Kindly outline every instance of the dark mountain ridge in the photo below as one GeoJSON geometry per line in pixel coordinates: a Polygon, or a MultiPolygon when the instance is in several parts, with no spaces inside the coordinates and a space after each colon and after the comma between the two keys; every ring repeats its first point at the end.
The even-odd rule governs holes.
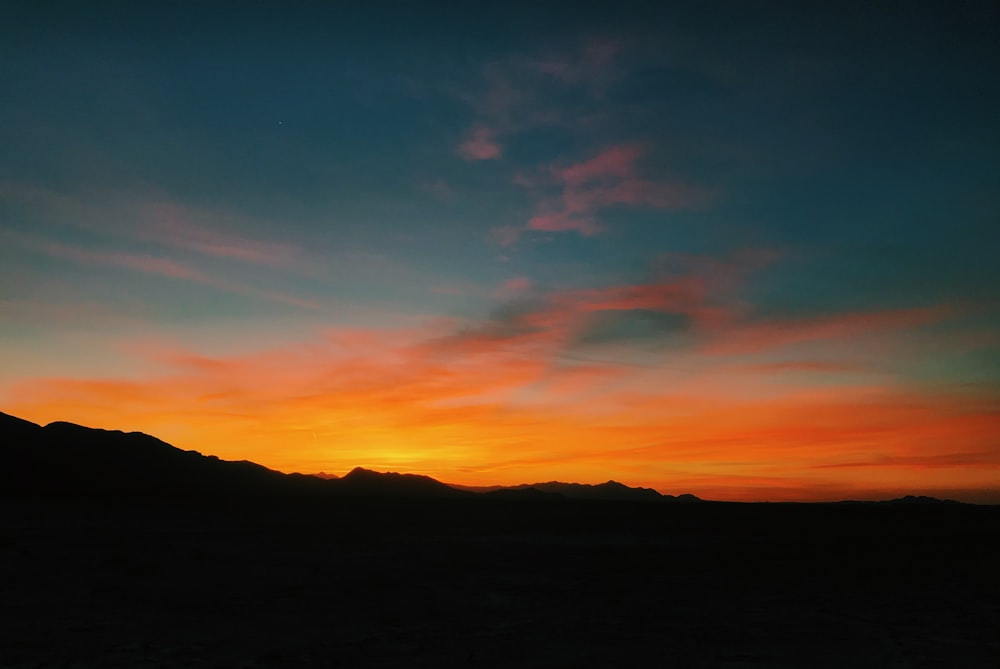
{"type": "Polygon", "coordinates": [[[287,494],[376,498],[482,499],[577,499],[651,501],[685,499],[697,500],[693,496],[669,497],[647,488],[631,488],[613,480],[599,485],[553,482],[475,490],[451,486],[425,475],[380,472],[358,467],[342,477],[282,473],[249,461],[226,461],[214,456],[179,449],[148,434],[91,428],[60,421],[43,426],[0,412],[0,456],[5,464],[0,475],[0,485],[6,495],[167,497],[178,496],[239,496],[287,494]]]}
{"type": "Polygon", "coordinates": [[[5,493],[61,496],[86,495],[147,497],[169,495],[205,495],[258,494],[318,490],[319,479],[286,475],[248,461],[225,461],[193,451],[181,450],[145,433],[102,430],[64,422],[53,422],[43,427],[6,414],[0,414],[0,457],[4,461],[0,482],[5,493]]]}
{"type": "Polygon", "coordinates": [[[340,492],[359,496],[410,497],[432,497],[443,498],[468,497],[474,493],[459,490],[425,475],[407,474],[392,472],[379,472],[357,467],[339,479],[330,479],[329,483],[337,486],[340,492]]]}
{"type": "Polygon", "coordinates": [[[543,493],[559,495],[571,499],[584,499],[609,501],[613,500],[628,501],[674,501],[693,502],[702,501],[694,495],[686,494],[678,496],[664,495],[651,488],[631,487],[616,481],[610,480],[604,483],[594,484],[568,483],[555,481],[502,487],[495,492],[502,490],[515,491],[535,490],[543,493]]]}
{"type": "Polygon", "coordinates": [[[344,477],[323,478],[300,474],[285,474],[249,461],[228,461],[194,451],[185,451],[144,433],[103,430],[64,422],[54,422],[44,427],[0,412],[0,456],[4,464],[0,474],[0,489],[8,495],[79,496],[146,498],[299,495],[371,497],[455,498],[473,494],[452,488],[427,476],[378,472],[357,468],[344,477]]]}
{"type": "MultiPolygon", "coordinates": [[[[70,497],[79,495],[138,498],[235,497],[293,495],[375,498],[477,499],[541,501],[568,500],[692,503],[703,501],[691,494],[665,495],[649,488],[631,487],[612,480],[597,485],[553,481],[521,485],[477,487],[450,485],[424,475],[374,471],[359,467],[341,477],[329,475],[286,474],[249,461],[227,461],[191,450],[182,450],[145,433],[90,428],[59,420],[44,427],[0,411],[0,495],[15,495],[70,497]]],[[[910,495],[878,504],[906,505],[961,504],[955,501],[910,495]]]]}

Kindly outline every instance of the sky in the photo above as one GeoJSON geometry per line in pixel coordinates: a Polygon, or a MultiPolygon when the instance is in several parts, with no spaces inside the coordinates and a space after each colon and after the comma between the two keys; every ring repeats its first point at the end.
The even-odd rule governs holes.
{"type": "Polygon", "coordinates": [[[177,446],[288,471],[343,473],[356,466],[416,473],[466,485],[613,480],[720,500],[880,499],[913,493],[1000,504],[1000,16],[996,2],[387,3],[223,2],[66,3],[7,0],[0,29],[0,410],[43,424],[57,420],[153,434],[177,446]]]}

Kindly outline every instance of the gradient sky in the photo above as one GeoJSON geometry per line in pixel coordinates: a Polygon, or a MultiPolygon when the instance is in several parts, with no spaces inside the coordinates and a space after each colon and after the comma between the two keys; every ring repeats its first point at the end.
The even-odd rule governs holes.
{"type": "Polygon", "coordinates": [[[1000,503],[1000,11],[996,2],[886,3],[661,3],[462,3],[435,11],[415,3],[156,3],[55,3],[7,0],[0,23],[0,410],[26,418],[148,432],[182,447],[290,471],[342,473],[355,466],[420,473],[463,484],[614,480],[717,500],[810,500],[926,494],[1000,503]]]}

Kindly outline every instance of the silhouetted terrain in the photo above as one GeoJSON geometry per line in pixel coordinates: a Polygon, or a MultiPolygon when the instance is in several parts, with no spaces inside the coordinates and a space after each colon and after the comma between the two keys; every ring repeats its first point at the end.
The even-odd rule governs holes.
{"type": "Polygon", "coordinates": [[[54,422],[44,427],[4,414],[0,414],[0,456],[4,464],[0,481],[6,494],[58,495],[62,496],[93,495],[111,497],[123,495],[146,497],[205,495],[217,496],[237,494],[253,495],[304,490],[319,490],[320,480],[310,477],[283,474],[250,462],[228,462],[192,451],[183,451],[148,435],[88,428],[66,422],[54,422]]]}
{"type": "MultiPolygon", "coordinates": [[[[320,475],[284,474],[248,461],[234,462],[179,449],[146,434],[89,428],[65,422],[55,422],[43,427],[0,412],[0,456],[5,464],[0,482],[6,494],[54,495],[65,496],[84,495],[110,497],[125,495],[149,498],[280,495],[462,498],[471,495],[470,489],[450,486],[427,476],[377,472],[358,467],[342,477],[324,473],[320,475]]],[[[634,488],[610,481],[599,485],[570,484],[553,482],[513,487],[509,490],[534,488],[553,497],[613,500],[654,500],[697,499],[688,494],[680,497],[664,496],[651,489],[634,488]]]]}
{"type": "Polygon", "coordinates": [[[650,488],[630,487],[615,481],[610,481],[600,484],[586,484],[553,481],[541,483],[525,484],[510,486],[453,486],[460,489],[477,492],[490,496],[512,499],[530,499],[559,498],[608,501],[642,501],[653,502],[674,501],[689,502],[702,501],[694,495],[686,494],[675,496],[662,494],[650,488]]]}
{"type": "Polygon", "coordinates": [[[457,498],[466,497],[471,494],[451,487],[430,477],[420,475],[376,472],[358,467],[336,481],[331,481],[338,492],[359,495],[382,497],[457,498]]]}
{"type": "Polygon", "coordinates": [[[661,504],[638,500],[578,501],[531,486],[503,489],[489,495],[458,491],[426,477],[355,471],[337,480],[285,475],[246,463],[228,463],[179,450],[144,435],[97,431],[61,424],[44,427],[0,415],[4,491],[0,504],[0,667],[635,667],[979,667],[997,669],[1000,657],[1000,508],[946,503],[753,504],[661,504]],[[150,489],[179,485],[189,494],[139,494],[140,484],[115,482],[151,461],[161,470],[139,479],[150,489]],[[98,482],[106,494],[92,494],[98,483],[81,481],[97,462],[110,467],[98,482]],[[199,493],[228,479],[225,496],[199,493]]]}

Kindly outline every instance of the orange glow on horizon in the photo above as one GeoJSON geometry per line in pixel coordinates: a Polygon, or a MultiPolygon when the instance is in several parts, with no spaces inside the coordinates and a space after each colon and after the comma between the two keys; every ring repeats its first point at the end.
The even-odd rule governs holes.
{"type": "Polygon", "coordinates": [[[5,411],[41,423],[63,419],[91,426],[148,432],[177,446],[233,460],[248,459],[282,471],[343,473],[356,466],[426,474],[450,483],[473,485],[512,484],[557,480],[595,483],[609,480],[720,500],[820,500],[963,491],[980,500],[996,492],[1000,478],[1000,415],[991,399],[903,389],[887,380],[828,385],[796,381],[798,374],[850,374],[852,367],[809,363],[790,367],[690,357],[678,369],[564,362],[541,354],[553,334],[525,335],[496,346],[493,333],[469,333],[458,339],[438,336],[439,324],[426,331],[335,330],[311,344],[240,356],[212,358],[166,347],[137,349],[166,368],[161,375],[136,380],[48,378],[19,382],[5,411]]]}

